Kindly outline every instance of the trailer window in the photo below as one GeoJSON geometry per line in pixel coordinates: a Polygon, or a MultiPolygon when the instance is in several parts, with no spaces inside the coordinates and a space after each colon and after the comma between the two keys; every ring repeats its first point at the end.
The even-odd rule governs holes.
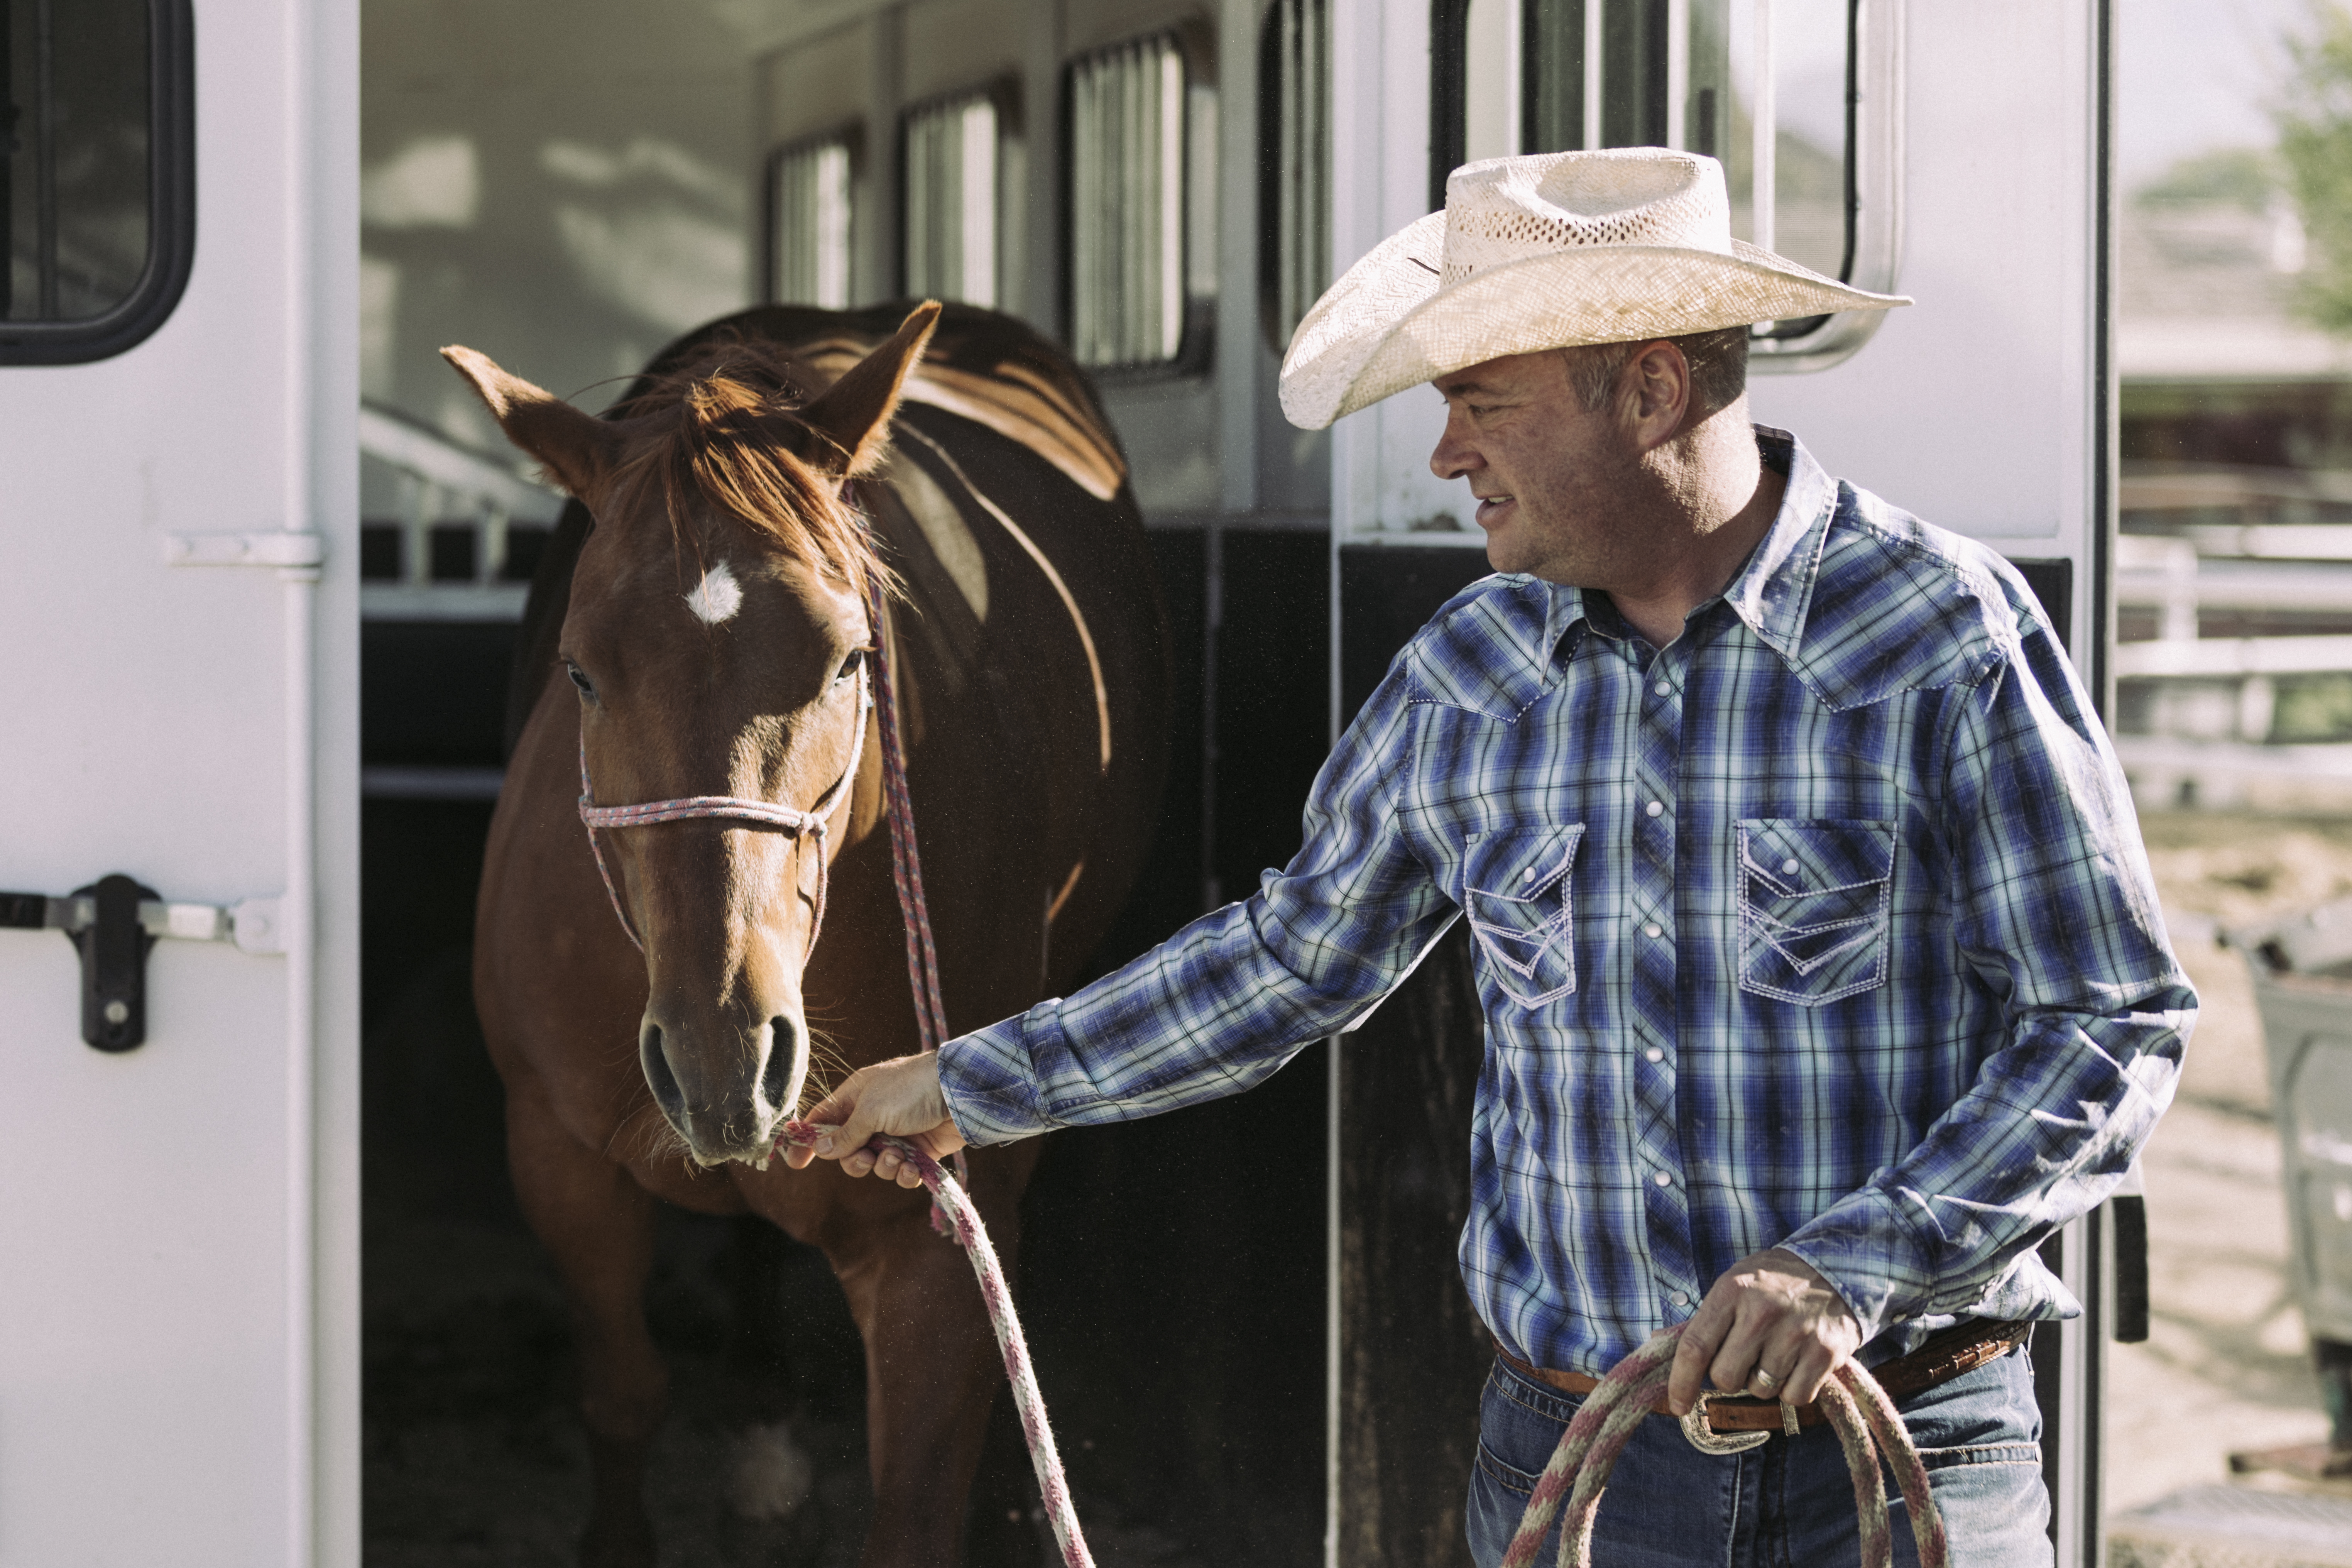
{"type": "MultiPolygon", "coordinates": [[[[1461,162],[1517,153],[1635,145],[1685,147],[1722,160],[1732,201],[1734,234],[1829,276],[1882,291],[1894,288],[1899,229],[1897,7],[1891,0],[1437,0],[1432,202],[1442,205],[1444,175],[1461,162]]],[[[1853,351],[1877,323],[1873,314],[1763,323],[1756,329],[1758,361],[1816,367],[1853,351]]]]}
{"type": "Polygon", "coordinates": [[[1216,97],[1201,58],[1174,32],[1114,47],[1073,61],[1065,88],[1069,339],[1079,363],[1097,368],[1190,369],[1205,356],[1216,279],[1215,197],[1216,97]]]}
{"type": "Polygon", "coordinates": [[[1006,197],[1024,187],[1021,138],[1011,133],[1010,87],[1002,91],[967,94],[912,109],[902,121],[903,194],[901,270],[906,295],[961,300],[989,307],[1011,304],[1023,273],[1018,247],[1021,227],[1006,197]]]}
{"type": "Polygon", "coordinates": [[[1329,0],[1275,0],[1266,16],[1260,45],[1261,147],[1259,234],[1262,312],[1269,342],[1277,353],[1284,352],[1297,324],[1328,284],[1330,266],[1329,0]]]}
{"type": "Polygon", "coordinates": [[[127,350],[152,331],[175,306],[187,277],[194,226],[190,21],[186,0],[0,0],[0,363],[63,363],[100,359],[127,350]]]}
{"type": "Polygon", "coordinates": [[[852,218],[852,137],[845,132],[812,139],[780,149],[771,159],[768,184],[769,223],[769,294],[772,302],[845,309],[850,301],[852,218]]]}

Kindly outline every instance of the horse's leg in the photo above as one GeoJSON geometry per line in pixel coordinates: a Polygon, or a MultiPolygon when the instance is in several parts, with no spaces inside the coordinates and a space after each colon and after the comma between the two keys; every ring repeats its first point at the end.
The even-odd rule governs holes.
{"type": "Polygon", "coordinates": [[[642,1293],[652,1262],[655,1200],[624,1169],[569,1136],[545,1101],[527,1085],[509,1085],[508,1106],[509,1153],[514,1186],[525,1215],[555,1262],[571,1295],[583,1391],[581,1403],[592,1458],[592,1510],[580,1549],[581,1568],[652,1568],[656,1555],[642,1492],[647,1453],[667,1405],[667,1373],[646,1327],[642,1293]]]}
{"type": "MultiPolygon", "coordinates": [[[[830,1253],[866,1350],[869,1461],[875,1494],[875,1512],[860,1562],[862,1568],[928,1568],[960,1562],[967,1500],[982,1449],[991,1400],[1003,1375],[970,1264],[962,1250],[930,1229],[927,1209],[916,1208],[842,1238],[830,1253]]],[[[1010,1268],[1013,1237],[1008,1233],[992,1237],[1010,1268]]]]}

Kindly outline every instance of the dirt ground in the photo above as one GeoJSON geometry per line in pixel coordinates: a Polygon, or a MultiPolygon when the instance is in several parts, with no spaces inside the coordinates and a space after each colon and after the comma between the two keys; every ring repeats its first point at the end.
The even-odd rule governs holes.
{"type": "Polygon", "coordinates": [[[2148,815],[2142,823],[2175,943],[2203,1004],[2177,1100],[2146,1154],[2151,1279],[2152,1332],[2146,1344],[2112,1346],[2106,1415],[2109,1510],[2127,1510],[2192,1485],[2227,1480],[2230,1452],[2320,1440],[2327,1434],[2303,1326],[2287,1288],[2288,1243],[2278,1138],[2271,1116],[2261,1029],[2243,959],[2216,938],[2271,921],[2352,890],[2352,819],[2283,818],[2215,813],[2148,815]]]}

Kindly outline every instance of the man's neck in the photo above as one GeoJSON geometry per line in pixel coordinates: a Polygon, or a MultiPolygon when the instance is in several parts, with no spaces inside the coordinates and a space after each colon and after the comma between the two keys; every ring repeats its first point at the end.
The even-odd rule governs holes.
{"type": "Polygon", "coordinates": [[[1620,615],[1654,647],[1664,647],[1679,636],[1685,618],[1696,607],[1721,594],[1773,526],[1786,486],[1786,477],[1761,460],[1745,418],[1724,422],[1740,444],[1727,447],[1718,439],[1697,452],[1680,483],[1674,485],[1676,517],[1657,570],[1637,582],[1607,585],[1620,615]]]}

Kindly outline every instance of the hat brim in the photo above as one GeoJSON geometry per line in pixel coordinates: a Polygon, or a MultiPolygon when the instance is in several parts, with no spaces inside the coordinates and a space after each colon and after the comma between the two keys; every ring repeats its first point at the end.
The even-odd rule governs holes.
{"type": "Polygon", "coordinates": [[[1413,222],[1359,260],[1310,310],[1292,338],[1280,377],[1280,404],[1292,424],[1313,429],[1417,384],[1495,358],[1559,347],[1676,336],[1764,321],[1907,305],[1909,298],[1856,289],[1738,239],[1730,256],[1692,247],[1609,246],[1568,248],[1497,267],[1445,289],[1437,270],[1444,251],[1445,214],[1438,211],[1413,222]]]}

